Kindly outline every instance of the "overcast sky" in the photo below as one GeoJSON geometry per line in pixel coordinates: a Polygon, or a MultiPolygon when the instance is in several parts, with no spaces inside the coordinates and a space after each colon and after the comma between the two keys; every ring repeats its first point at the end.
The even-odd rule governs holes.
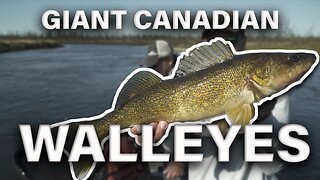
{"type": "MultiPolygon", "coordinates": [[[[69,10],[71,11],[83,9],[89,11],[97,9],[100,10],[120,9],[127,10],[129,15],[132,14],[141,9],[149,10],[152,12],[163,9],[169,13],[173,10],[189,10],[193,11],[200,10],[207,10],[208,12],[219,9],[228,10],[257,10],[257,11],[265,9],[272,10],[279,10],[280,23],[284,23],[290,26],[296,35],[309,35],[320,36],[320,11],[320,0],[257,0],[253,1],[249,0],[225,1],[211,1],[177,0],[173,1],[167,0],[159,0],[155,1],[147,0],[115,0],[111,1],[101,0],[56,0],[52,1],[36,0],[2,0],[0,7],[0,34],[15,33],[35,32],[40,33],[42,28],[41,19],[42,13],[49,9],[60,10],[69,10]]],[[[129,19],[133,21],[133,17],[128,17],[132,19],[129,19]]]]}

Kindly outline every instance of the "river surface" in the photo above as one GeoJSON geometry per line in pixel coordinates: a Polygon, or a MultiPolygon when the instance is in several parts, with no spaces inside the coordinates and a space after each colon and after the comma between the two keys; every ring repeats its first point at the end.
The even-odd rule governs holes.
{"type": "MultiPolygon", "coordinates": [[[[94,116],[109,108],[116,89],[124,78],[132,71],[142,64],[146,48],[145,46],[107,45],[66,45],[61,48],[25,51],[0,54],[0,141],[1,145],[0,162],[0,179],[24,179],[19,170],[14,157],[15,152],[21,145],[21,139],[18,124],[31,124],[37,129],[38,124],[49,124],[67,119],[94,116]]],[[[307,141],[311,148],[311,156],[303,163],[289,164],[279,173],[280,179],[320,179],[320,80],[320,71],[318,67],[313,74],[301,85],[289,92],[290,102],[290,123],[298,123],[304,125],[308,130],[310,134],[307,141]]],[[[59,179],[56,171],[48,175],[44,173],[36,176],[40,179],[59,179]]]]}

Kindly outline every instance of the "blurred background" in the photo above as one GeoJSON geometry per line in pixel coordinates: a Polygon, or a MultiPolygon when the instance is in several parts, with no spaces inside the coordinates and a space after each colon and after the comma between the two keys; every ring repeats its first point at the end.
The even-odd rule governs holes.
{"type": "MultiPolygon", "coordinates": [[[[210,15],[213,10],[237,10],[241,12],[252,9],[258,12],[265,9],[279,11],[279,20],[280,24],[278,30],[246,30],[247,42],[247,49],[269,49],[273,48],[290,49],[312,49],[320,53],[320,26],[319,15],[320,1],[314,0],[288,0],[252,1],[246,0],[234,2],[200,1],[128,1],[102,1],[97,0],[89,1],[26,1],[12,0],[1,2],[0,11],[0,157],[0,179],[9,179],[18,180],[27,178],[21,172],[18,159],[23,157],[15,157],[15,153],[21,145],[21,141],[18,124],[32,124],[36,129],[39,124],[49,124],[73,118],[88,117],[99,114],[110,107],[112,99],[117,88],[124,78],[144,61],[147,45],[157,39],[164,39],[171,43],[177,51],[182,51],[192,45],[201,41],[201,29],[184,31],[180,30],[136,30],[133,25],[133,15],[137,10],[146,9],[152,12],[163,9],[169,12],[173,10],[206,10],[210,15]],[[82,30],[48,31],[43,28],[41,22],[41,15],[48,9],[73,11],[83,9],[89,12],[93,10],[100,10],[123,9],[128,11],[124,24],[125,29],[119,30],[114,29],[89,31],[82,30]]],[[[310,134],[307,141],[311,148],[311,156],[303,163],[289,164],[280,172],[279,179],[320,179],[320,143],[319,126],[320,108],[320,71],[318,67],[311,76],[301,85],[289,92],[290,100],[290,123],[298,123],[304,125],[308,130],[310,134]]],[[[67,164],[55,169],[56,163],[46,168],[35,167],[37,179],[70,179],[67,164]]]]}

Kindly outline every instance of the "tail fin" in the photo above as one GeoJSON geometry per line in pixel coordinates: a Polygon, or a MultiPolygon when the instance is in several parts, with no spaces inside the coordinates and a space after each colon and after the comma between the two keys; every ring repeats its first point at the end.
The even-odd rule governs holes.
{"type": "Polygon", "coordinates": [[[91,157],[81,157],[78,162],[71,162],[69,163],[72,176],[73,179],[78,180],[84,180],[88,179],[94,170],[96,165],[96,164],[91,157]]]}
{"type": "MultiPolygon", "coordinates": [[[[78,162],[69,162],[70,169],[72,177],[75,180],[84,180],[88,179],[93,172],[96,166],[96,162],[94,160],[92,156],[80,156],[78,162]]],[[[69,154],[72,148],[73,140],[74,140],[77,133],[78,126],[80,125],[80,122],[75,122],[77,123],[70,123],[68,135],[65,147],[66,149],[64,150],[65,154],[69,157],[69,154]]],[[[103,140],[102,136],[103,137],[105,133],[104,131],[103,134],[98,134],[100,133],[96,132],[99,140],[99,146],[102,150],[101,145],[101,141],[103,140]]],[[[85,122],[81,122],[81,125],[88,124],[94,124],[94,121],[83,121],[85,122]]],[[[88,141],[84,141],[84,145],[88,145],[88,141]]],[[[104,128],[108,129],[107,127],[104,128]]]]}
{"type": "MultiPolygon", "coordinates": [[[[108,112],[110,113],[105,114],[102,118],[90,119],[86,118],[82,119],[75,119],[69,120],[51,125],[52,131],[57,132],[59,126],[62,125],[69,125],[69,128],[67,137],[64,148],[64,153],[69,157],[71,150],[73,147],[75,138],[77,133],[78,133],[78,129],[79,125],[93,125],[95,129],[97,137],[99,141],[99,147],[103,150],[103,146],[106,141],[109,134],[109,125],[108,123],[112,117],[112,113],[108,112]]],[[[96,166],[96,162],[94,160],[92,156],[80,156],[78,162],[69,162],[70,170],[73,179],[76,180],[87,180],[93,172],[96,166]]],[[[84,144],[86,145],[87,143],[85,140],[84,144]]]]}

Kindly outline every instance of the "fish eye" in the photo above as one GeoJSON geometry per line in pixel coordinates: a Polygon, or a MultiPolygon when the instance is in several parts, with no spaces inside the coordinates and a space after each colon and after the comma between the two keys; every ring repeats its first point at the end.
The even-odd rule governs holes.
{"type": "Polygon", "coordinates": [[[299,56],[297,55],[292,55],[288,57],[288,61],[294,63],[299,61],[299,56]]]}

